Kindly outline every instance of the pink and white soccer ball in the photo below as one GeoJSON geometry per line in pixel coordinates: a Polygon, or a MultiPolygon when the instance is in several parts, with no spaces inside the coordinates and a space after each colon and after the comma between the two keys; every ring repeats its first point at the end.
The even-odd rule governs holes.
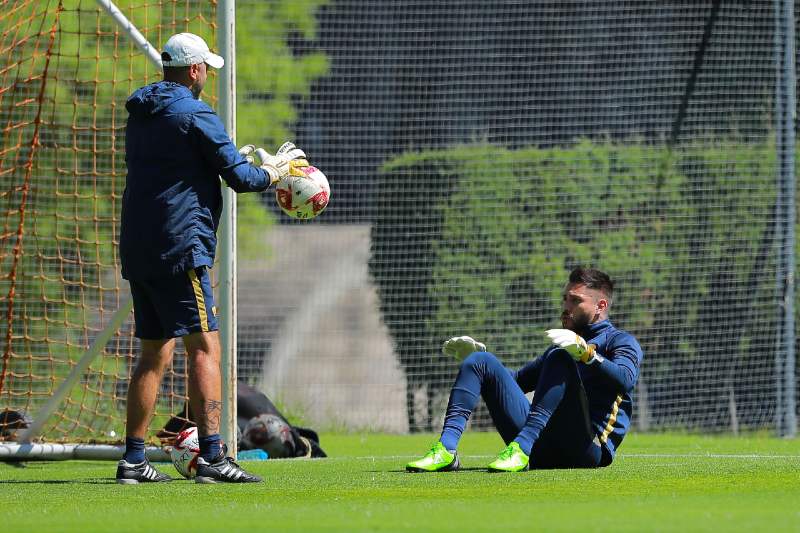
{"type": "Polygon", "coordinates": [[[305,176],[289,176],[281,179],[276,186],[276,200],[282,211],[291,217],[298,219],[312,219],[322,213],[329,203],[330,197],[330,187],[326,176],[317,167],[310,166],[301,168],[305,176]]]}
{"type": "Polygon", "coordinates": [[[170,453],[173,464],[179,473],[190,480],[196,476],[197,462],[200,453],[198,435],[196,427],[190,427],[180,432],[176,438],[172,449],[170,453]]]}

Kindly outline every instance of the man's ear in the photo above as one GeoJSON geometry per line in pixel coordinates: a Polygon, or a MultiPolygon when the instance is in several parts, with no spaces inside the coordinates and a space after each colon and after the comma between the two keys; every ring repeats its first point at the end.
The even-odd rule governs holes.
{"type": "Polygon", "coordinates": [[[189,73],[190,77],[193,81],[198,79],[200,66],[199,64],[192,64],[189,69],[189,73]]]}
{"type": "Polygon", "coordinates": [[[600,312],[603,312],[608,310],[609,304],[608,300],[605,298],[600,298],[597,302],[597,307],[600,312]]]}

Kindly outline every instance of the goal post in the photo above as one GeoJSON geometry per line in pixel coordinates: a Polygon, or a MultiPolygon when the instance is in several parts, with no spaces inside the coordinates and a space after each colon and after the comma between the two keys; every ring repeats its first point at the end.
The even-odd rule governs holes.
{"type": "Polygon", "coordinates": [[[797,436],[796,364],[795,347],[796,339],[795,310],[796,286],[795,282],[796,258],[795,252],[796,200],[796,153],[795,124],[797,106],[796,101],[796,76],[795,65],[796,59],[794,2],[789,0],[775,0],[775,115],[778,203],[777,210],[777,232],[781,239],[778,245],[778,263],[776,281],[780,316],[778,320],[780,325],[775,349],[776,383],[776,434],[786,438],[793,438],[797,436]]]}
{"type": "MultiPolygon", "coordinates": [[[[51,443],[23,443],[9,442],[0,444],[0,461],[62,460],[119,460],[124,452],[124,445],[98,444],[73,444],[51,443]]],[[[166,462],[170,460],[169,452],[159,446],[147,446],[144,451],[149,460],[166,462]]]]}
{"type": "MultiPolygon", "coordinates": [[[[223,408],[221,424],[221,437],[228,445],[229,453],[235,458],[237,451],[237,368],[237,353],[236,256],[237,206],[235,193],[229,187],[223,187],[223,216],[218,233],[219,241],[219,274],[218,278],[221,314],[224,317],[220,325],[223,408]]],[[[217,42],[218,52],[226,61],[218,79],[219,95],[217,112],[227,131],[235,138],[236,127],[235,54],[235,0],[220,0],[217,9],[217,42]]]]}

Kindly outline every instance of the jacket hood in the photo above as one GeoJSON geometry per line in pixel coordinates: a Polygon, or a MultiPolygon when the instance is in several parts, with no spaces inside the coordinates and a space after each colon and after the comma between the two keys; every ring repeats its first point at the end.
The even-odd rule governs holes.
{"type": "Polygon", "coordinates": [[[194,99],[191,91],[186,87],[178,83],[166,81],[160,81],[140,88],[133,93],[128,99],[126,103],[126,108],[131,115],[142,117],[157,115],[174,103],[180,100],[187,99],[194,99]]]}

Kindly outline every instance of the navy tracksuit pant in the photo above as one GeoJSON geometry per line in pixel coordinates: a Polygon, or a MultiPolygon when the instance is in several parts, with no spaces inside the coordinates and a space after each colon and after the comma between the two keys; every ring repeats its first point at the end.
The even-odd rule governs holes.
{"type": "Polygon", "coordinates": [[[593,468],[605,463],[602,448],[590,422],[587,396],[581,381],[576,362],[563,350],[555,350],[542,356],[538,377],[532,402],[529,401],[515,379],[514,374],[489,352],[475,352],[464,360],[450,394],[441,440],[447,449],[455,449],[480,396],[484,399],[495,426],[506,444],[516,440],[524,452],[529,455],[531,468],[593,468]]]}

